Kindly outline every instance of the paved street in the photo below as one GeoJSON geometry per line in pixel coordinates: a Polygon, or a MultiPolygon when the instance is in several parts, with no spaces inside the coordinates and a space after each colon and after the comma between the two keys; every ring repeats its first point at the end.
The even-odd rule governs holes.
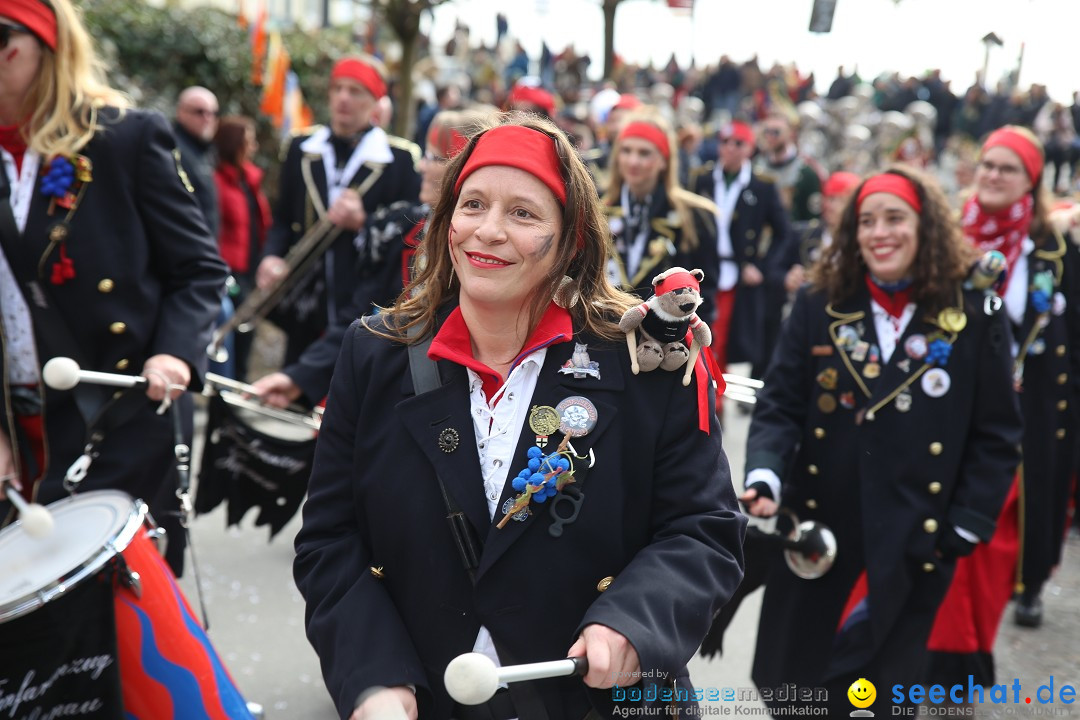
{"type": "MultiPolygon", "coordinates": [[[[331,720],[337,716],[322,684],[317,658],[305,638],[303,628],[303,603],[291,580],[292,540],[300,525],[296,518],[270,543],[267,528],[255,529],[251,524],[252,512],[240,528],[226,529],[224,507],[197,519],[193,530],[211,626],[211,638],[246,698],[264,705],[267,720],[331,720]]],[[[998,680],[1009,684],[1018,677],[1024,690],[1033,693],[1053,675],[1057,692],[1062,684],[1080,685],[1080,539],[1073,537],[1066,551],[1067,562],[1051,582],[1045,595],[1046,621],[1041,630],[1024,630],[1012,625],[1010,614],[1005,617],[997,647],[998,680]]],[[[752,659],[760,598],[759,592],[743,604],[725,641],[726,657],[715,661],[694,660],[691,669],[697,687],[750,688],[749,670],[752,659]]],[[[726,442],[734,478],[741,480],[747,418],[728,404],[726,442]]],[[[1061,714],[1068,714],[1071,708],[1065,705],[1035,707],[986,705],[978,709],[978,717],[1032,716],[1056,706],[1061,714]]],[[[197,603],[192,572],[181,581],[191,603],[197,603]]],[[[754,702],[741,702],[741,707],[761,707],[754,702]]],[[[887,697],[887,689],[878,685],[878,694],[887,697]]]]}

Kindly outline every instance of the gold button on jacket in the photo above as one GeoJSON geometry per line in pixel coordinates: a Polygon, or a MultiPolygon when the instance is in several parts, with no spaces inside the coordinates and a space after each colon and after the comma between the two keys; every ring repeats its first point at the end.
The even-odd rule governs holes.
{"type": "Polygon", "coordinates": [[[113,334],[123,334],[126,330],[126,324],[122,322],[115,322],[109,325],[109,331],[113,334]]]}
{"type": "Polygon", "coordinates": [[[931,482],[928,486],[929,493],[935,495],[940,493],[942,489],[942,483],[934,481],[936,482],[931,482]]]}
{"type": "Polygon", "coordinates": [[[613,582],[614,578],[613,576],[607,576],[599,581],[596,587],[599,592],[603,592],[607,590],[611,583],[613,582]]]}
{"type": "Polygon", "coordinates": [[[930,454],[936,456],[940,455],[943,451],[943,447],[942,443],[938,442],[934,442],[930,444],[929,449],[930,454]]]}
{"type": "Polygon", "coordinates": [[[932,518],[927,518],[923,524],[923,528],[926,533],[932,533],[936,532],[939,526],[937,521],[932,518]]]}
{"type": "Polygon", "coordinates": [[[97,286],[98,291],[102,293],[107,293],[111,292],[115,288],[115,284],[113,280],[109,278],[105,278],[100,280],[97,286]]]}

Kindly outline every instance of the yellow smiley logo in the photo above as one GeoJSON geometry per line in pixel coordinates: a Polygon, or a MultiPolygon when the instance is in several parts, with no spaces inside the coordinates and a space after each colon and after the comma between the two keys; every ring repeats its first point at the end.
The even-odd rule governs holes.
{"type": "Polygon", "coordinates": [[[876,698],[876,688],[872,683],[864,678],[860,678],[849,687],[847,694],[849,700],[854,707],[864,709],[872,705],[876,698]]]}

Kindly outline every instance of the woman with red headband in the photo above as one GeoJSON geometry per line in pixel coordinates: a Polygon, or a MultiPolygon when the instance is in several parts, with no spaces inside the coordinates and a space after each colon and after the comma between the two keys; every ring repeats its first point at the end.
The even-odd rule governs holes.
{"type": "Polygon", "coordinates": [[[811,273],[811,284],[799,291],[758,398],[748,440],[744,502],[752,515],[772,516],[781,502],[801,519],[822,522],[836,535],[836,562],[822,577],[804,580],[779,563],[767,580],[752,677],[760,687],[826,687],[834,718],[851,712],[846,689],[859,678],[908,686],[924,681],[927,638],[958,559],[990,539],[1019,458],[1020,416],[1012,386],[1010,336],[1004,315],[985,303],[982,291],[963,289],[975,252],[962,238],[942,191],[914,170],[896,168],[862,182],[844,212],[837,234],[811,273]]]}
{"type": "Polygon", "coordinates": [[[355,323],[346,335],[327,405],[293,570],[308,605],[307,628],[341,718],[365,718],[389,702],[414,718],[603,718],[652,696],[688,699],[686,667],[715,613],[740,580],[743,520],[736,511],[707,373],[701,366],[689,388],[681,385],[678,373],[633,373],[617,318],[637,301],[606,280],[607,232],[591,178],[572,146],[551,122],[529,115],[511,115],[475,136],[449,165],[419,248],[418,273],[393,308],[355,323]],[[443,673],[452,658],[474,650],[504,665],[587,656],[587,675],[509,684],[482,706],[455,705],[444,686],[443,673]]]}
{"type": "Polygon", "coordinates": [[[652,278],[673,266],[702,269],[706,274],[701,285],[703,302],[697,313],[707,324],[714,320],[714,300],[717,286],[714,269],[719,263],[717,253],[716,207],[711,201],[681,188],[678,183],[678,152],[672,152],[674,138],[667,122],[654,110],[638,112],[627,119],[614,143],[612,171],[603,201],[612,235],[614,253],[608,264],[608,276],[612,283],[645,299],[652,295],[652,278]]]}
{"type": "MultiPolygon", "coordinates": [[[[175,144],[167,122],[158,114],[131,109],[124,95],[109,87],[79,14],[68,0],[5,0],[0,6],[0,330],[0,363],[4,392],[0,423],[0,475],[21,477],[22,493],[44,504],[67,496],[63,481],[73,463],[91,461],[79,489],[117,488],[152,502],[173,467],[175,438],[171,415],[154,412],[166,395],[177,399],[188,386],[199,387],[211,325],[218,311],[227,270],[174,157],[175,144]],[[81,384],[69,392],[46,390],[40,370],[54,356],[73,356],[84,370],[142,375],[146,388],[117,394],[99,385],[81,384]]],[[[191,404],[183,399],[179,403],[190,434],[191,404]]],[[[7,503],[0,503],[0,524],[10,519],[7,503]]]]}
{"type": "Polygon", "coordinates": [[[1022,626],[1037,627],[1042,621],[1041,589],[1061,557],[1070,487],[1076,464],[1076,412],[1080,373],[1080,260],[1076,247],[1055,230],[1048,218],[1052,200],[1043,185],[1043,149],[1028,129],[1008,125],[992,133],[984,143],[975,175],[974,193],[964,204],[962,220],[964,234],[973,245],[984,252],[997,251],[1004,256],[1005,268],[999,289],[1011,327],[1014,379],[1024,420],[1023,463],[1017,475],[1011,537],[994,538],[1003,555],[971,558],[989,569],[971,574],[970,581],[949,594],[965,593],[975,598],[964,603],[975,608],[962,627],[975,623],[975,630],[958,634],[959,618],[937,623],[945,634],[935,633],[931,647],[940,651],[935,659],[940,671],[955,676],[971,674],[986,685],[994,683],[991,651],[999,620],[1012,588],[1019,592],[1014,619],[1022,626]],[[977,636],[979,647],[964,645],[977,636]],[[998,579],[996,586],[988,586],[989,579],[998,579]]]}

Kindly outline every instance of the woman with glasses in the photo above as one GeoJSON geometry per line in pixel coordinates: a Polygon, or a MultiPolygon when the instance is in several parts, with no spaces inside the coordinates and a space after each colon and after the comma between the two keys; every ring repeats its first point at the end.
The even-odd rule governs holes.
{"type": "Polygon", "coordinates": [[[707,372],[700,360],[689,388],[673,372],[632,373],[626,343],[616,321],[640,300],[613,287],[604,276],[610,241],[593,182],[577,153],[552,121],[514,113],[476,134],[450,162],[418,250],[417,275],[392,308],[350,326],[335,370],[296,548],[294,575],[307,604],[307,630],[341,718],[369,719],[388,706],[425,720],[608,718],[624,707],[633,714],[660,714],[681,688],[683,705],[690,702],[686,667],[715,613],[741,579],[741,542],[745,519],[737,514],[707,372]],[[448,662],[467,652],[482,653],[499,666],[587,656],[588,674],[509,684],[480,706],[455,704],[442,682],[448,662]],[[642,708],[642,696],[662,699],[642,708]]]}
{"type": "MultiPolygon", "coordinates": [[[[218,312],[226,269],[174,157],[175,144],[167,122],[158,114],[132,109],[123,95],[105,83],[101,65],[79,14],[69,0],[6,0],[0,6],[0,132],[3,166],[0,178],[0,315],[4,340],[0,352],[5,391],[0,419],[0,476],[21,478],[21,493],[45,504],[67,495],[62,480],[81,455],[90,467],[79,489],[116,488],[151,501],[175,462],[172,416],[155,412],[164,398],[178,399],[186,387],[199,387],[211,325],[218,312]],[[41,380],[42,365],[54,356],[73,356],[83,369],[144,376],[146,386],[123,393],[83,383],[66,393],[47,390],[41,380]]],[[[190,434],[191,405],[184,399],[178,403],[190,434]]],[[[0,521],[9,513],[0,507],[0,521]]]]}
{"type": "Polygon", "coordinates": [[[1014,589],[1019,592],[1013,615],[1017,625],[1038,628],[1043,618],[1041,590],[1060,559],[1065,535],[1069,491],[1076,467],[1077,393],[1080,381],[1080,261],[1077,249],[1047,220],[1051,202],[1043,180],[1043,149],[1028,129],[1008,125],[992,133],[983,144],[975,176],[974,195],[965,203],[962,219],[964,235],[978,249],[1002,253],[1006,267],[998,288],[1012,332],[1013,377],[1024,421],[1021,467],[993,542],[962,563],[929,645],[935,651],[933,677],[966,679],[969,674],[985,686],[994,683],[992,651],[1000,617],[1014,589]]]}
{"type": "Polygon", "coordinates": [[[981,291],[963,287],[976,252],[963,240],[943,193],[924,174],[896,167],[859,184],[844,212],[835,238],[811,272],[811,284],[799,291],[759,395],[748,439],[744,501],[751,515],[775,516],[780,502],[800,518],[825,524],[836,535],[836,562],[822,576],[806,579],[778,562],[767,579],[752,676],[761,689],[792,683],[801,688],[827,688],[831,718],[851,713],[847,689],[861,677],[876,683],[881,700],[886,686],[926,682],[927,638],[958,561],[990,540],[1019,459],[1020,413],[1012,384],[1010,338],[1004,313],[996,313],[981,291]]]}
{"type": "Polygon", "coordinates": [[[701,286],[703,302],[697,312],[699,317],[710,324],[714,318],[713,304],[716,291],[716,207],[712,202],[685,190],[678,185],[678,156],[670,126],[656,110],[638,111],[626,119],[614,143],[612,170],[603,202],[613,240],[613,254],[608,263],[608,278],[614,284],[647,300],[653,293],[652,278],[673,266],[702,269],[706,274],[701,286]]]}

